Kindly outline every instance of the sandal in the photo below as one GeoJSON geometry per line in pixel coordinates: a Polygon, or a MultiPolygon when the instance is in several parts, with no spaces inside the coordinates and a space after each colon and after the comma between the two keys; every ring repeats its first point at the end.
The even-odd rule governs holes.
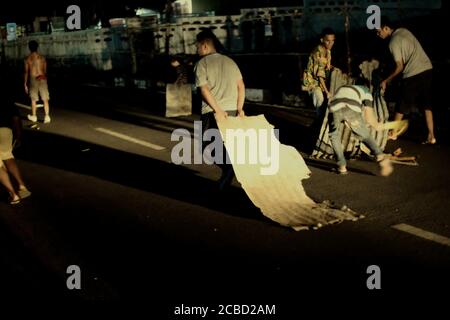
{"type": "Polygon", "coordinates": [[[437,143],[436,139],[434,137],[433,139],[424,141],[424,142],[421,143],[424,145],[433,145],[437,143]]]}
{"type": "Polygon", "coordinates": [[[337,174],[342,175],[347,175],[349,173],[347,169],[335,168],[334,167],[331,171],[337,174]]]}
{"type": "Polygon", "coordinates": [[[31,192],[26,188],[22,188],[24,189],[19,189],[18,194],[20,198],[20,199],[24,199],[30,196],[31,194],[31,192]]]}
{"type": "Polygon", "coordinates": [[[15,205],[20,203],[20,199],[21,200],[19,196],[16,195],[16,196],[10,198],[9,202],[11,205],[15,205]]]}

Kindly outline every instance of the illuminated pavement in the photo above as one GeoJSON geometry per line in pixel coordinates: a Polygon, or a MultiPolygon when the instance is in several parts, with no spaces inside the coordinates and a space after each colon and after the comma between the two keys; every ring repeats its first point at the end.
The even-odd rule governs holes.
{"type": "Polygon", "coordinates": [[[388,144],[388,152],[401,145],[406,155],[419,155],[420,167],[396,166],[393,176],[385,178],[375,176],[376,164],[363,161],[350,161],[351,175],[339,176],[329,172],[332,163],[307,160],[313,175],[304,185],[307,194],[317,201],[332,200],[365,214],[366,218],[357,222],[348,222],[314,231],[297,232],[279,226],[266,219],[253,206],[237,183],[223,195],[216,191],[214,182],[219,176],[218,169],[206,165],[176,166],[170,163],[171,131],[177,128],[192,129],[192,118],[168,119],[136,109],[108,106],[109,112],[80,112],[56,106],[53,113],[53,122],[38,130],[25,129],[22,147],[15,153],[33,195],[14,208],[0,201],[0,259],[2,290],[14,298],[13,291],[19,296],[64,298],[68,301],[93,301],[131,299],[156,306],[164,313],[177,303],[255,303],[280,304],[291,311],[297,308],[296,297],[286,292],[293,288],[301,294],[307,292],[310,298],[343,292],[377,300],[381,295],[366,288],[367,266],[378,265],[381,269],[381,293],[387,295],[403,294],[419,297],[445,290],[450,284],[450,247],[446,241],[450,236],[450,168],[450,149],[448,145],[423,146],[407,139],[388,144]],[[66,287],[66,268],[76,264],[82,269],[82,291],[69,291],[66,287]],[[421,229],[412,233],[403,224],[421,229]]]}

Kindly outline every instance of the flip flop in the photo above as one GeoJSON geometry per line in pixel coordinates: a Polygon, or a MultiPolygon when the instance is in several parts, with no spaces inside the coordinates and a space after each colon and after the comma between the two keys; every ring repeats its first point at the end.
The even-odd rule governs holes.
{"type": "Polygon", "coordinates": [[[421,143],[424,145],[433,145],[437,143],[436,139],[435,138],[430,141],[427,140],[421,143]]]}
{"type": "Polygon", "coordinates": [[[20,189],[18,192],[20,198],[23,199],[24,199],[30,196],[31,194],[31,192],[27,189],[20,189]]]}
{"type": "Polygon", "coordinates": [[[12,205],[14,205],[19,204],[21,200],[20,197],[16,197],[18,198],[10,198],[9,204],[10,203],[12,205]]]}
{"type": "Polygon", "coordinates": [[[341,170],[337,168],[333,168],[331,171],[337,174],[342,175],[348,175],[349,171],[347,170],[341,170]]]}

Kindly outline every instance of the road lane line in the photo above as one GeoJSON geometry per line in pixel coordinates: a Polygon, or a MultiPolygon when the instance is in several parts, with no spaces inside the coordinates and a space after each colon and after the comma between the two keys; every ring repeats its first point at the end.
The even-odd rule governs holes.
{"type": "Polygon", "coordinates": [[[166,123],[173,124],[180,126],[180,128],[190,129],[194,130],[194,120],[192,121],[187,121],[179,120],[172,118],[163,118],[159,116],[154,116],[149,114],[145,114],[141,112],[131,111],[120,109],[116,109],[115,107],[114,111],[116,112],[147,119],[150,120],[155,120],[166,123]]]}
{"type": "Polygon", "coordinates": [[[392,226],[392,228],[423,238],[440,244],[445,245],[450,247],[450,238],[445,237],[438,234],[433,233],[407,224],[399,224],[392,226]]]}
{"type": "Polygon", "coordinates": [[[159,151],[164,150],[167,148],[154,144],[138,139],[129,136],[113,131],[103,128],[95,128],[95,130],[115,137],[124,140],[137,144],[153,149],[159,151]]]}
{"type": "MultiPolygon", "coordinates": [[[[26,109],[31,110],[31,106],[26,105],[16,102],[15,101],[15,105],[22,108],[26,109]]],[[[37,104],[36,107],[39,108],[43,107],[45,105],[41,104],[37,104]]]]}

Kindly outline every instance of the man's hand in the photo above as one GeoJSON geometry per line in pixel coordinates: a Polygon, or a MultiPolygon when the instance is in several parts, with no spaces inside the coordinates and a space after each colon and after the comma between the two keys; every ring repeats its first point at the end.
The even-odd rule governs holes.
{"type": "Polygon", "coordinates": [[[241,117],[245,117],[245,113],[244,110],[238,110],[237,113],[238,116],[241,117]]]}
{"type": "Polygon", "coordinates": [[[220,110],[215,113],[216,121],[218,122],[224,120],[228,117],[228,115],[225,111],[221,110],[220,110]]]}
{"type": "Polygon", "coordinates": [[[385,80],[383,80],[380,84],[381,90],[384,91],[386,90],[387,85],[387,81],[385,80]]]}
{"type": "Polygon", "coordinates": [[[374,129],[377,131],[382,131],[384,130],[384,126],[383,123],[379,123],[379,122],[375,124],[374,129]]]}

